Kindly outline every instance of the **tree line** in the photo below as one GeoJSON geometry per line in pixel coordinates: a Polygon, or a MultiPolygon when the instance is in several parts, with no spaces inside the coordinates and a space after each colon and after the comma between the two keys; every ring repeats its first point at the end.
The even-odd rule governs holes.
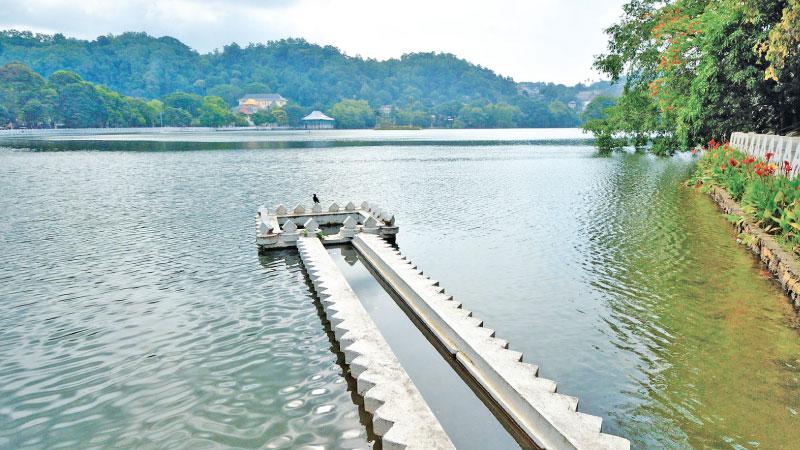
{"type": "MultiPolygon", "coordinates": [[[[208,54],[200,54],[172,37],[156,38],[143,33],[102,36],[93,41],[68,38],[60,34],[50,35],[10,30],[0,32],[0,64],[21,62],[48,80],[57,72],[71,71],[85,83],[93,83],[99,95],[115,93],[124,100],[106,101],[106,110],[122,109],[121,118],[114,112],[111,119],[92,113],[94,123],[115,126],[123,120],[130,126],[181,124],[235,123],[243,118],[222,113],[223,105],[231,108],[244,93],[278,92],[290,100],[290,106],[253,117],[255,122],[294,125],[300,113],[318,109],[336,118],[338,127],[351,128],[381,124],[446,127],[570,127],[581,124],[579,90],[607,90],[609,86],[567,86],[538,83],[536,90],[449,54],[435,53],[418,53],[384,61],[347,56],[334,47],[315,45],[301,39],[287,39],[242,47],[235,43],[208,54]],[[163,104],[157,122],[152,123],[152,114],[158,104],[153,99],[163,104]],[[204,104],[205,115],[197,113],[198,104],[204,104]],[[152,104],[147,110],[138,103],[152,104]]],[[[84,96],[93,95],[84,86],[84,96]]]]}
{"type": "Polygon", "coordinates": [[[235,123],[237,119],[220,97],[176,94],[160,99],[147,100],[122,95],[106,87],[85,81],[76,73],[64,70],[55,71],[46,79],[23,64],[11,63],[0,68],[0,125],[11,124],[16,127],[41,128],[66,127],[71,128],[104,127],[141,127],[165,125],[180,126],[220,126],[235,123]]]}
{"type": "Polygon", "coordinates": [[[639,148],[650,148],[654,153],[668,154],[710,141],[723,141],[735,131],[785,134],[800,131],[800,0],[632,0],[623,6],[624,13],[620,21],[606,30],[609,36],[608,51],[596,59],[595,67],[615,80],[625,76],[624,90],[618,101],[603,108],[600,115],[586,122],[585,128],[593,132],[602,148],[611,149],[630,143],[639,148]]]}

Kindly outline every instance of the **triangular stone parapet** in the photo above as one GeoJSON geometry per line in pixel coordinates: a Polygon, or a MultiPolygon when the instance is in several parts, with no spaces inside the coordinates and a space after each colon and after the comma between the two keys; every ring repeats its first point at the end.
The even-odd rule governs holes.
{"type": "Polygon", "coordinates": [[[305,222],[304,226],[305,230],[309,233],[315,233],[320,230],[319,229],[319,225],[317,221],[312,218],[310,218],[305,222]]]}
{"type": "Polygon", "coordinates": [[[292,233],[296,232],[298,227],[297,226],[291,219],[289,219],[283,224],[282,229],[283,231],[288,233],[292,233]]]}
{"type": "Polygon", "coordinates": [[[330,212],[338,212],[340,209],[339,205],[335,202],[331,204],[328,210],[330,212]]]}
{"type": "Polygon", "coordinates": [[[305,208],[300,204],[299,204],[294,208],[293,212],[296,214],[304,214],[305,212],[305,208]]]}
{"type": "Polygon", "coordinates": [[[315,204],[312,207],[312,212],[315,213],[321,213],[322,211],[322,209],[321,204],[317,203],[313,203],[315,204]]]}
{"type": "Polygon", "coordinates": [[[348,216],[344,221],[343,224],[344,228],[352,229],[356,229],[357,222],[352,216],[348,216]]]}
{"type": "Polygon", "coordinates": [[[276,214],[279,215],[286,215],[287,213],[287,209],[283,204],[279,204],[276,208],[276,214]]]}
{"type": "Polygon", "coordinates": [[[369,202],[367,201],[363,201],[360,206],[361,206],[361,209],[366,210],[370,209],[369,208],[369,202]]]}
{"type": "Polygon", "coordinates": [[[345,210],[348,211],[354,211],[355,209],[355,204],[354,206],[353,202],[348,202],[346,206],[345,205],[345,210]]]}
{"type": "Polygon", "coordinates": [[[346,238],[353,238],[358,231],[357,228],[357,222],[352,216],[348,216],[344,221],[342,227],[340,228],[339,235],[346,238]]]}
{"type": "Polygon", "coordinates": [[[376,234],[379,232],[378,223],[376,219],[372,216],[369,216],[364,223],[362,231],[367,233],[376,234]]]}

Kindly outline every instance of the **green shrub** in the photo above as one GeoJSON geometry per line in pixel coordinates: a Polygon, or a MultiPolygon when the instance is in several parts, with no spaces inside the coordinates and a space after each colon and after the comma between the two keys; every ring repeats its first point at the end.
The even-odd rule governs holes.
{"type": "Polygon", "coordinates": [[[692,149],[693,154],[701,155],[694,175],[690,182],[697,186],[718,186],[728,191],[732,198],[740,202],[744,212],[752,217],[759,226],[769,233],[776,235],[779,240],[800,254],[800,180],[790,176],[791,167],[787,161],[772,161],[772,154],[767,153],[767,159],[756,159],[726,144],[720,145],[712,140],[706,148],[692,149]]]}

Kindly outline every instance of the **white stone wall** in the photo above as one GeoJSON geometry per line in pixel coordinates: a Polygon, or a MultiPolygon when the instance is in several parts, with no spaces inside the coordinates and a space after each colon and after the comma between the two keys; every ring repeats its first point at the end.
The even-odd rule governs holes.
{"type": "Polygon", "coordinates": [[[750,133],[735,132],[731,134],[730,145],[746,153],[759,158],[765,159],[766,153],[770,152],[774,154],[772,160],[779,164],[788,160],[792,168],[791,176],[796,176],[800,167],[800,137],[791,137],[775,135],[770,135],[750,133]]]}

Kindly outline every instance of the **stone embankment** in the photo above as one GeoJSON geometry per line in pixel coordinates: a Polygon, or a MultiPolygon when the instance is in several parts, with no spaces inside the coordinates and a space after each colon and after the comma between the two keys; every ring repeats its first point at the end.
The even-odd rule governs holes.
{"type": "Polygon", "coordinates": [[[709,193],[720,209],[727,214],[741,218],[735,225],[736,229],[739,234],[739,242],[747,246],[753,253],[766,267],[770,273],[780,284],[789,297],[796,310],[800,311],[800,265],[794,255],[784,250],[774,238],[759,227],[743,212],[740,206],[728,193],[725,189],[715,186],[710,189],[709,193]]]}
{"type": "MultiPolygon", "coordinates": [[[[739,218],[735,225],[739,236],[738,241],[749,248],[760,260],[771,274],[780,284],[789,297],[796,310],[800,311],[800,265],[794,254],[783,249],[774,236],[767,233],[755,223],[749,215],[745,214],[741,207],[724,188],[712,186],[709,193],[720,209],[726,213],[739,218]]],[[[757,158],[766,159],[767,153],[771,153],[771,159],[778,162],[787,161],[791,164],[792,169],[788,176],[797,176],[800,171],[800,137],[733,132],[730,141],[731,146],[757,158]]]]}

